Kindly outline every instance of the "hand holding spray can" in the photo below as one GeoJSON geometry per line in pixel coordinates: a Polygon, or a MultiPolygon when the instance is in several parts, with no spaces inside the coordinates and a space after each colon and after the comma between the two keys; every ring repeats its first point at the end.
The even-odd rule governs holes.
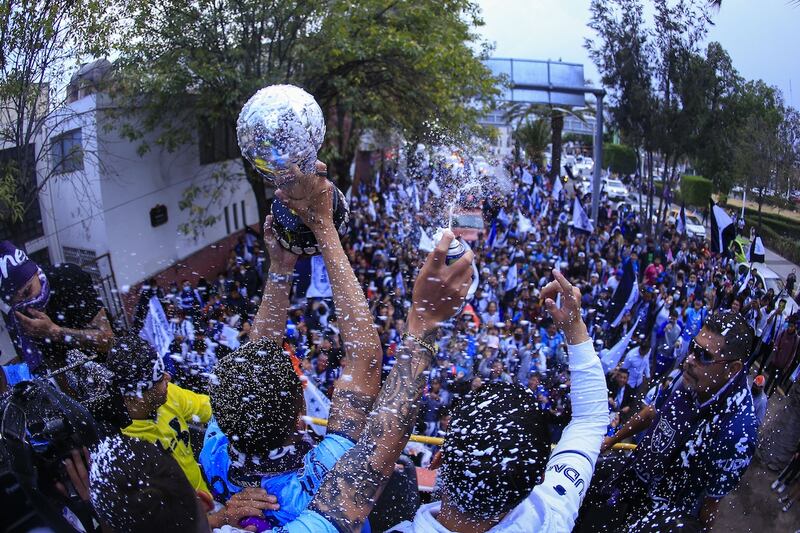
{"type": "MultiPolygon", "coordinates": [[[[446,257],[445,264],[449,266],[453,264],[466,254],[467,250],[470,249],[469,245],[460,238],[455,238],[450,243],[446,257]]],[[[467,302],[472,299],[479,285],[479,274],[474,258],[472,264],[473,273],[472,277],[472,281],[464,301],[459,308],[455,315],[460,314],[467,302]]],[[[434,242],[438,244],[443,235],[445,228],[439,228],[434,235],[434,242]]]]}

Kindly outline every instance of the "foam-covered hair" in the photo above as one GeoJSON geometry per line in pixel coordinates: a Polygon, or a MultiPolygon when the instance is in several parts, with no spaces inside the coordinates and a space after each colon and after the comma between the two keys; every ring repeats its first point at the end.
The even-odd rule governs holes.
{"type": "Polygon", "coordinates": [[[92,462],[89,474],[91,500],[100,517],[108,523],[114,531],[123,531],[135,533],[150,533],[154,531],[197,531],[198,509],[195,492],[182,470],[173,457],[150,442],[118,435],[103,440],[92,453],[92,462]]]}
{"type": "Polygon", "coordinates": [[[271,339],[264,338],[248,343],[218,362],[214,371],[216,377],[210,391],[212,411],[220,427],[236,450],[252,455],[265,455],[270,450],[282,446],[295,428],[303,397],[301,382],[294,370],[288,355],[271,339]]]}
{"type": "Polygon", "coordinates": [[[492,382],[465,396],[463,403],[454,410],[443,448],[441,475],[448,503],[472,518],[483,520],[501,517],[527,496],[542,476],[549,453],[549,433],[544,414],[532,392],[523,386],[492,382]]]}

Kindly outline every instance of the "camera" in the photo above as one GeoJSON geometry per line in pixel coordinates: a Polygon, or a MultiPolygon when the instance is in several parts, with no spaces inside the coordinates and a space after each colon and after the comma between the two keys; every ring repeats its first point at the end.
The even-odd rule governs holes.
{"type": "Polygon", "coordinates": [[[55,531],[72,531],[65,519],[64,509],[65,504],[83,524],[92,526],[91,508],[80,499],[65,470],[63,460],[70,457],[72,450],[91,447],[99,441],[99,432],[93,418],[87,409],[58,390],[50,382],[43,380],[19,382],[0,402],[1,424],[0,450],[6,459],[6,468],[16,479],[33,508],[55,531]],[[69,496],[67,501],[55,491],[55,481],[62,482],[69,496]]]}

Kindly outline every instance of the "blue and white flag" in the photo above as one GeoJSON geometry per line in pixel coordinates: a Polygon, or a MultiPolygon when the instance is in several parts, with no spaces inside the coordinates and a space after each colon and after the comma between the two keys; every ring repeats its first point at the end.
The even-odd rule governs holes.
{"type": "Polygon", "coordinates": [[[171,330],[169,321],[158,298],[154,295],[150,300],[148,306],[148,311],[142,329],[139,333],[139,336],[155,348],[162,358],[169,352],[169,347],[174,339],[174,335],[171,330]]]}
{"type": "Polygon", "coordinates": [[[676,225],[676,230],[678,234],[682,235],[686,235],[686,221],[685,206],[682,205],[676,225]]]}
{"type": "Polygon", "coordinates": [[[375,181],[374,185],[376,193],[381,191],[380,180],[380,173],[378,170],[375,175],[375,181]]]}
{"type": "Polygon", "coordinates": [[[573,201],[572,227],[577,230],[589,233],[594,232],[594,226],[577,197],[573,201]]]}
{"type": "Polygon", "coordinates": [[[374,203],[371,198],[368,201],[367,211],[368,215],[372,221],[378,220],[377,219],[377,215],[374,203]]]}
{"type": "Polygon", "coordinates": [[[558,200],[560,196],[560,194],[563,189],[563,185],[561,182],[560,176],[559,178],[558,175],[555,179],[552,190],[552,197],[558,200]]]}
{"type": "Polygon", "coordinates": [[[521,179],[523,184],[529,185],[533,184],[533,177],[530,172],[529,173],[527,169],[523,169],[522,175],[521,179]]]}
{"type": "Polygon", "coordinates": [[[324,261],[321,255],[316,255],[311,258],[311,274],[310,283],[306,293],[306,298],[319,298],[332,297],[332,289],[324,261]]]}
{"type": "Polygon", "coordinates": [[[497,220],[505,227],[508,227],[511,221],[509,216],[501,207],[501,209],[497,216],[497,220]]]}
{"type": "Polygon", "coordinates": [[[603,372],[607,374],[617,366],[625,353],[626,353],[639,320],[639,316],[627,333],[613,346],[609,349],[602,349],[599,354],[603,368],[603,372]]]}
{"type": "Polygon", "coordinates": [[[394,198],[393,193],[390,192],[386,197],[385,206],[386,215],[390,217],[394,217],[394,198]]]}
{"type": "Polygon", "coordinates": [[[613,294],[608,308],[607,317],[611,326],[614,327],[618,326],[624,314],[632,309],[639,297],[638,283],[632,260],[628,259],[623,266],[623,274],[613,294]]]}
{"type": "Polygon", "coordinates": [[[427,187],[434,196],[439,197],[441,196],[442,192],[435,178],[432,178],[427,187]]]}
{"type": "Polygon", "coordinates": [[[762,240],[760,236],[756,236],[752,243],[747,255],[748,261],[751,263],[765,263],[765,248],[762,240]]]}
{"type": "Polygon", "coordinates": [[[399,270],[395,277],[395,293],[403,298],[406,294],[406,291],[402,274],[399,270]]]}
{"type": "Polygon", "coordinates": [[[516,291],[518,284],[518,272],[517,263],[515,262],[509,269],[506,275],[505,287],[505,291],[516,291]]]}
{"type": "Polygon", "coordinates": [[[490,249],[493,248],[496,241],[497,235],[497,220],[493,220],[490,227],[489,233],[487,239],[487,245],[490,249]]]}

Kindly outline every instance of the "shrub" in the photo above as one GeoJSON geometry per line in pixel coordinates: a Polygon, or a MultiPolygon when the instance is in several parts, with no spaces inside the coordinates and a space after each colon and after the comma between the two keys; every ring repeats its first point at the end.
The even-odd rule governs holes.
{"type": "Polygon", "coordinates": [[[707,205],[712,193],[712,182],[701,176],[683,175],[680,187],[681,195],[686,204],[697,207],[702,207],[707,205]]]}
{"type": "Polygon", "coordinates": [[[603,163],[606,168],[610,168],[612,172],[625,175],[634,174],[636,171],[636,153],[634,149],[626,145],[606,143],[603,147],[603,163]]]}
{"type": "MultiPolygon", "coordinates": [[[[680,190],[676,189],[673,192],[672,203],[679,205],[683,203],[682,195],[680,190]]],[[[655,194],[656,197],[661,198],[663,193],[663,182],[654,182],[655,194]]]]}

